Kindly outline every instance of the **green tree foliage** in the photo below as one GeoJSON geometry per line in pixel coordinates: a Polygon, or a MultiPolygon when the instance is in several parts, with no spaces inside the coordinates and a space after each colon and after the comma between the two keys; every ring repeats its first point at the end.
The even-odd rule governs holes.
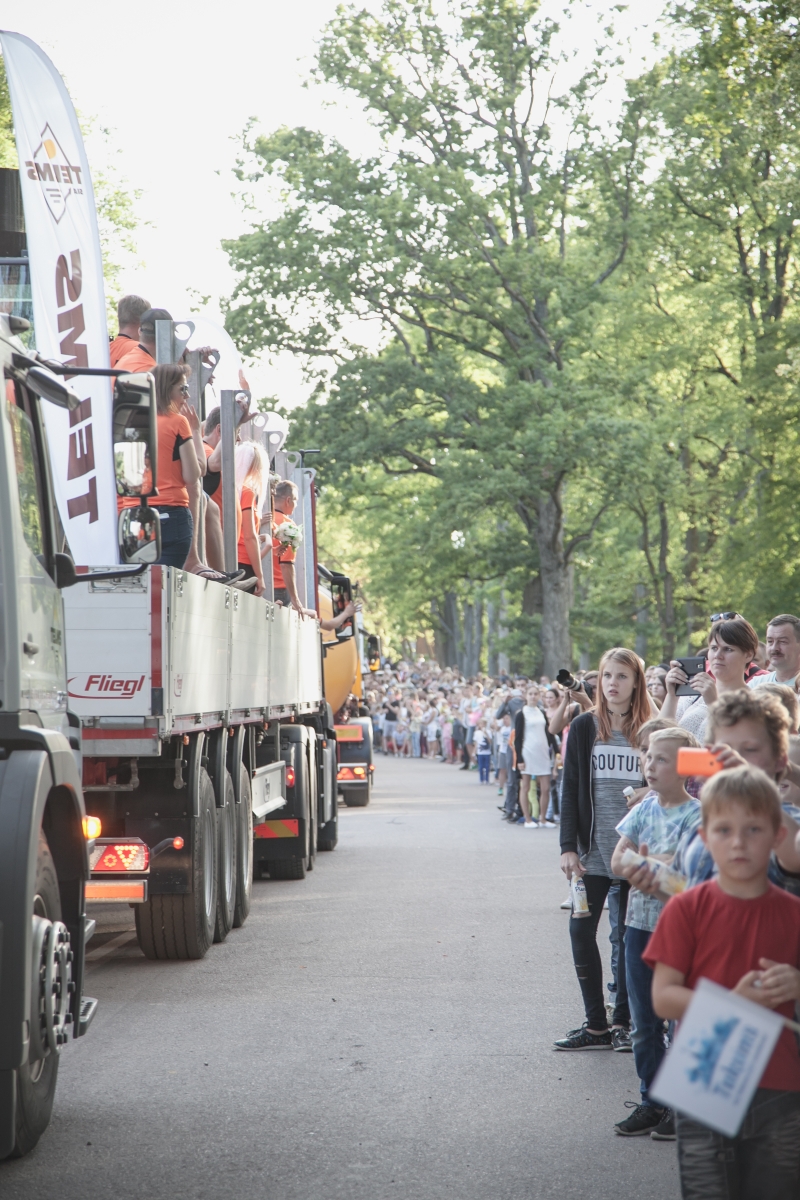
{"type": "Polygon", "coordinates": [[[246,138],[250,180],[269,179],[281,191],[281,213],[226,246],[239,277],[227,325],[245,351],[291,349],[312,362],[337,364],[296,419],[297,434],[326,447],[320,473],[335,513],[357,501],[380,588],[401,582],[410,597],[402,621],[430,621],[450,596],[504,595],[508,646],[519,656],[537,635],[546,671],[623,639],[666,655],[699,635],[711,606],[738,607],[760,622],[780,608],[791,611],[799,561],[790,498],[796,487],[796,383],[778,370],[798,336],[795,314],[798,158],[798,27],[788,3],[705,0],[673,10],[676,44],[649,73],[631,83],[616,126],[597,126],[596,97],[612,64],[600,54],[580,79],[556,94],[551,81],[561,61],[558,26],[542,17],[534,0],[487,0],[471,5],[385,0],[375,12],[344,7],[322,35],[316,71],[362,103],[382,139],[376,156],[358,160],[336,141],[302,128],[246,138]],[[377,355],[355,344],[354,318],[380,320],[389,337],[377,355]]]}

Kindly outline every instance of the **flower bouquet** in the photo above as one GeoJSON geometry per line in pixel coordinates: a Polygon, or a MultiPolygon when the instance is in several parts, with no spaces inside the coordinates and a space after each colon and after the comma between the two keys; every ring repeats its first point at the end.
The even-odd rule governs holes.
{"type": "Polygon", "coordinates": [[[289,549],[296,550],[302,542],[303,538],[302,528],[290,520],[286,520],[277,527],[274,534],[275,539],[281,544],[281,550],[289,549]]]}

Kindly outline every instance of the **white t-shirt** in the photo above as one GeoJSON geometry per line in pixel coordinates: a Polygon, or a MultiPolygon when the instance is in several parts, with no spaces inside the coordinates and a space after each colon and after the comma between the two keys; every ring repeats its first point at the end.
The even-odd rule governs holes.
{"type": "Polygon", "coordinates": [[[779,683],[783,686],[787,686],[795,690],[797,677],[792,678],[784,681],[778,681],[776,672],[773,671],[766,674],[758,675],[752,677],[746,685],[750,688],[756,688],[769,683],[779,683]]]}

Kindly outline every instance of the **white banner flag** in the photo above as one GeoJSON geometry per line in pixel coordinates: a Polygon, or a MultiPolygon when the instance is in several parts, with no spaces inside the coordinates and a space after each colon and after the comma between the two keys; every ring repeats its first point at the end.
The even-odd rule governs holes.
{"type": "Polygon", "coordinates": [[[705,979],[700,979],[675,1039],[657,1074],[650,1091],[653,1099],[692,1118],[729,1137],[736,1137],[783,1027],[783,1017],[705,979]]]}
{"type": "MultiPolygon", "coordinates": [[[[64,83],[48,57],[28,37],[1,31],[0,40],[11,97],[31,273],[36,348],[44,356],[75,367],[109,367],[109,356],[101,255],[93,189],[79,124],[64,83]]],[[[43,401],[56,502],[74,560],[84,566],[113,565],[119,561],[111,413],[112,393],[109,378],[76,376],[71,383],[83,401],[72,413],[43,401]]]]}

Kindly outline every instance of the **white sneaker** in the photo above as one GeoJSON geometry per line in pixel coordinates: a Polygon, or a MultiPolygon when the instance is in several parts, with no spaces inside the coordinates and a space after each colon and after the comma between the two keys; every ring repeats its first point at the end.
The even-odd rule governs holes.
{"type": "Polygon", "coordinates": [[[549,828],[556,828],[556,824],[553,822],[548,820],[544,822],[544,827],[549,828]]]}
{"type": "Polygon", "coordinates": [[[534,829],[539,828],[538,824],[532,821],[528,822],[527,821],[524,823],[524,827],[534,829]]]}
{"type": "Polygon", "coordinates": [[[573,904],[571,894],[561,903],[560,908],[563,910],[572,910],[573,904]]]}

